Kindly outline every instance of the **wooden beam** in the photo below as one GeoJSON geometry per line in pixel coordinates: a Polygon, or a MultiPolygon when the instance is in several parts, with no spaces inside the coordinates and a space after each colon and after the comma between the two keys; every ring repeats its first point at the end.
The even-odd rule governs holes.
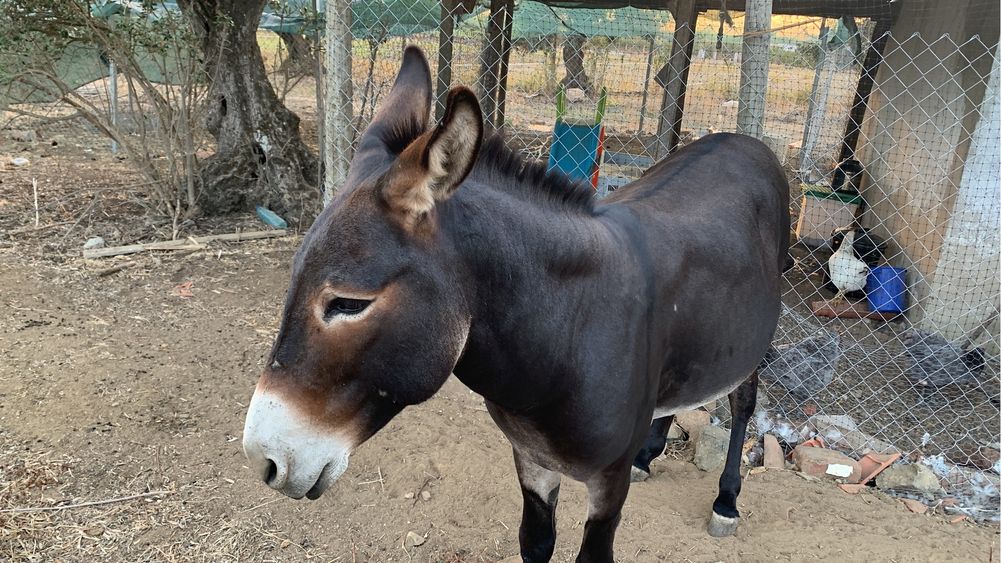
{"type": "Polygon", "coordinates": [[[838,163],[855,157],[855,151],[870,94],[874,84],[875,76],[882,61],[884,49],[886,45],[893,19],[885,18],[877,21],[873,32],[872,41],[863,63],[863,68],[859,78],[842,145],[838,163]]]}
{"type": "Polygon", "coordinates": [[[455,17],[453,10],[455,4],[450,0],[441,0],[439,35],[436,98],[436,120],[440,121],[444,115],[446,98],[452,79],[452,71],[455,17]]]}
{"type": "Polygon", "coordinates": [[[698,14],[694,0],[678,0],[673,16],[676,23],[672,41],[671,53],[668,62],[658,73],[656,79],[659,85],[664,88],[655,146],[652,151],[656,160],[663,158],[678,147],[680,140],[688,75],[690,67],[698,14]]]}
{"type": "Polygon", "coordinates": [[[492,130],[497,106],[496,98],[502,49],[502,37],[506,0],[490,0],[490,15],[488,19],[485,41],[481,50],[480,65],[480,75],[478,81],[478,87],[481,107],[486,128],[492,130]]]}
{"type": "Polygon", "coordinates": [[[513,19],[514,15],[514,0],[507,0],[504,6],[504,23],[502,31],[502,45],[501,58],[499,66],[499,82],[496,95],[497,103],[494,125],[498,129],[503,127],[505,118],[506,95],[508,83],[508,73],[510,56],[512,48],[513,19]]]}
{"type": "Polygon", "coordinates": [[[738,97],[737,132],[760,139],[764,136],[765,130],[766,95],[768,84],[770,33],[772,9],[772,0],[747,0],[743,33],[740,85],[738,97]]]}
{"type": "Polygon", "coordinates": [[[153,250],[181,250],[190,249],[194,245],[199,245],[213,241],[224,241],[237,242],[282,237],[289,234],[285,229],[261,231],[212,235],[173,240],[94,249],[85,249],[82,256],[86,259],[91,259],[131,254],[153,250]]]}
{"type": "Polygon", "coordinates": [[[643,134],[645,115],[649,94],[649,85],[653,59],[653,54],[655,46],[655,35],[651,34],[648,39],[649,43],[648,50],[641,102],[638,130],[639,134],[643,134]]]}
{"type": "Polygon", "coordinates": [[[325,9],[326,58],[326,86],[323,104],[325,150],[323,155],[325,175],[324,180],[323,202],[326,206],[333,198],[334,193],[346,180],[351,159],[354,134],[353,122],[352,55],[353,38],[351,28],[352,13],[350,0],[328,0],[325,9]]]}

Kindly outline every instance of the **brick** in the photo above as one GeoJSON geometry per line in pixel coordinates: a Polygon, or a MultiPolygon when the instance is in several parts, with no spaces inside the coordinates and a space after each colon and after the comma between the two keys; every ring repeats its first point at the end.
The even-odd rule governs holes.
{"type": "Polygon", "coordinates": [[[802,473],[815,477],[833,480],[842,480],[847,483],[853,484],[858,483],[861,477],[861,466],[857,461],[837,451],[821,448],[799,445],[793,452],[793,460],[799,468],[802,473]]]}
{"type": "Polygon", "coordinates": [[[770,434],[765,434],[763,438],[763,446],[764,450],[763,459],[763,466],[769,468],[783,469],[785,466],[785,458],[784,453],[776,437],[770,434]]]}

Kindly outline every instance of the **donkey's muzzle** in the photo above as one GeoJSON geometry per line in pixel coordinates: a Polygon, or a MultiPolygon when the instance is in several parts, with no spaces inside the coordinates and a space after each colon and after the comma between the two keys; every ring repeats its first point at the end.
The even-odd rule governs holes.
{"type": "Polygon", "coordinates": [[[255,393],[248,410],[244,431],[243,448],[252,468],[268,486],[290,497],[297,499],[304,497],[316,499],[343,474],[348,465],[350,446],[332,433],[311,421],[280,395],[258,389],[255,393]]]}

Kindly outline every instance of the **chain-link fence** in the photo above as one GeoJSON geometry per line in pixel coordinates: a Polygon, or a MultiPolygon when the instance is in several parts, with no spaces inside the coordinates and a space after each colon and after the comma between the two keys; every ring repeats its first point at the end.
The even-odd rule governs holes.
{"type": "MultiPolygon", "coordinates": [[[[348,18],[343,2],[323,59],[328,72],[351,77],[318,101],[310,64],[295,66],[301,74],[292,77],[283,61],[294,50],[285,19],[276,24],[285,36],[262,30],[257,38],[283,102],[301,116],[304,134],[318,139],[324,117],[337,127],[324,152],[327,170],[343,170],[351,149],[393,83],[403,45],[419,44],[431,64],[439,116],[449,86],[468,85],[479,93],[488,125],[501,130],[513,148],[567,170],[554,153],[577,159],[568,168],[596,166],[598,173],[580,179],[594,182],[597,198],[628,183],[669,152],[713,131],[748,131],[766,140],[786,168],[792,191],[794,265],[785,273],[784,308],[775,342],[764,370],[757,429],[774,431],[793,443],[816,431],[834,447],[859,455],[870,449],[921,455],[955,487],[981,490],[999,470],[999,247],[1001,117],[999,113],[997,4],[967,1],[961,14],[943,18],[931,3],[915,16],[881,1],[816,4],[815,16],[805,2],[775,2],[775,12],[795,3],[799,12],[749,23],[742,12],[702,11],[692,2],[671,3],[675,10],[565,8],[530,1],[436,2],[429,0],[353,1],[348,18]],[[859,17],[824,17],[827,4],[866,6],[859,17]],[[595,136],[561,135],[557,122],[598,128],[595,136]]],[[[82,96],[110,106],[106,79],[83,87],[82,96]]],[[[119,100],[119,120],[137,117],[128,113],[132,100],[119,100]]]]}
{"type": "MultiPolygon", "coordinates": [[[[766,64],[750,59],[745,39],[764,35],[745,27],[742,14],[710,11],[680,24],[658,11],[563,9],[526,1],[517,4],[511,17],[508,2],[493,2],[493,10],[455,6],[441,28],[383,41],[355,40],[353,65],[355,134],[361,131],[394,77],[401,45],[414,42],[424,49],[440,82],[435,97],[440,105],[447,85],[470,85],[480,94],[489,123],[502,129],[509,143],[535,158],[548,159],[554,152],[582,154],[598,161],[597,196],[632,181],[668,151],[713,131],[741,131],[747,72],[767,73],[756,129],[786,167],[792,188],[795,263],[785,276],[784,309],[773,350],[764,369],[758,429],[778,432],[793,442],[814,431],[832,446],[859,455],[871,450],[923,456],[956,489],[991,488],[982,471],[997,471],[998,427],[999,172],[998,37],[921,30],[920,23],[892,30],[886,20],[772,16],[766,64]],[[561,135],[556,120],[592,123],[604,96],[602,156],[598,158],[584,136],[561,135]],[[588,145],[576,152],[560,143],[588,145]],[[848,291],[846,300],[834,299],[840,288],[848,291]]],[[[438,5],[414,4],[414,10],[439,9],[438,5]]]]}

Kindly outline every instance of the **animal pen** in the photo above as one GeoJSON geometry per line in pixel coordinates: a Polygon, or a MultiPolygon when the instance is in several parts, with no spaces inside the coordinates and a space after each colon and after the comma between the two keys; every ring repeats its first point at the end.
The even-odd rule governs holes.
{"type": "MultiPolygon", "coordinates": [[[[377,30],[352,25],[351,105],[326,104],[352,124],[347,135],[355,139],[393,78],[401,45],[415,42],[427,51],[437,79],[436,99],[439,117],[449,84],[475,85],[488,122],[524,153],[545,160],[554,141],[555,99],[561,89],[577,89],[571,111],[592,116],[599,92],[607,89],[604,147],[596,198],[640,176],[647,167],[680,145],[713,131],[740,131],[763,138],[786,167],[792,190],[795,262],[786,274],[784,305],[772,360],[763,370],[757,427],[795,442],[816,431],[833,447],[859,455],[867,451],[918,453],[958,492],[997,498],[986,472],[998,472],[998,389],[999,220],[998,7],[987,2],[969,2],[963,15],[929,2],[836,1],[770,1],[773,18],[751,23],[742,12],[745,2],[669,1],[667,11],[649,2],[552,0],[543,2],[495,0],[486,5],[415,3],[410,12],[426,18],[428,30],[396,36],[387,32],[397,11],[385,12],[377,30]],[[880,289],[872,274],[891,272],[906,279],[897,307],[873,312],[862,306],[830,318],[818,307],[833,294],[826,268],[831,252],[848,228],[857,233],[853,250],[873,269],[865,291],[849,296],[863,305],[880,289]],[[746,72],[766,73],[767,91],[747,90],[746,72]]],[[[370,21],[376,3],[354,2],[355,20],[370,21]]]]}
{"type": "Polygon", "coordinates": [[[332,14],[323,62],[330,77],[324,99],[314,99],[318,120],[327,120],[330,138],[320,139],[331,191],[347,169],[352,147],[392,83],[404,44],[419,44],[427,54],[436,80],[435,102],[439,118],[449,86],[467,84],[478,92],[488,127],[501,131],[512,145],[534,158],[546,160],[552,147],[557,93],[564,90],[568,116],[593,117],[601,91],[607,92],[596,198],[623,186],[674,149],[711,132],[738,131],[762,138],[785,166],[792,190],[793,262],[785,275],[784,307],[771,357],[763,371],[756,428],[795,443],[817,432],[832,447],[859,455],[871,451],[917,454],[960,494],[985,495],[996,514],[999,437],[999,216],[1001,212],[998,4],[979,0],[948,4],[924,0],[727,0],[590,0],[490,0],[485,2],[414,0],[359,0],[316,5],[299,0],[268,11],[261,29],[310,36],[322,29],[322,13],[332,14]],[[871,269],[865,290],[847,295],[854,307],[832,307],[828,259],[850,230],[854,254],[871,269]],[[764,5],[773,15],[762,19],[752,10],[764,5]]]}

